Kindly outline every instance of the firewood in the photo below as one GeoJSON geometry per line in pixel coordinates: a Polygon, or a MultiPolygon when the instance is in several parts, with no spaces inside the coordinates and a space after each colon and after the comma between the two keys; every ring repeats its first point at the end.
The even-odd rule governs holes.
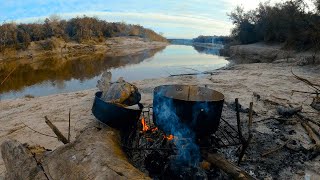
{"type": "Polygon", "coordinates": [[[301,113],[297,113],[297,116],[302,120],[311,122],[316,125],[320,127],[320,122],[317,121],[309,118],[305,116],[301,113]]]}
{"type": "Polygon", "coordinates": [[[309,137],[314,144],[313,148],[311,150],[313,151],[311,159],[312,159],[320,155],[320,141],[319,136],[318,138],[316,134],[315,134],[310,126],[310,125],[307,124],[307,122],[301,122],[301,124],[305,130],[306,130],[309,137]]]}
{"type": "Polygon", "coordinates": [[[132,165],[129,162],[126,155],[122,150],[119,132],[109,127],[93,122],[86,127],[75,139],[75,141],[59,147],[52,152],[48,152],[38,160],[35,158],[30,150],[20,143],[14,140],[7,140],[0,146],[2,155],[6,169],[6,179],[79,179],[150,179],[147,175],[141,172],[132,165]]]}
{"type": "Polygon", "coordinates": [[[257,179],[251,176],[251,175],[229,161],[224,158],[224,157],[217,153],[208,153],[206,160],[211,163],[211,165],[219,169],[220,169],[230,176],[232,179],[241,180],[252,180],[257,179]]]}
{"type": "Polygon", "coordinates": [[[59,140],[65,144],[69,143],[68,139],[63,135],[60,131],[47,117],[46,115],[45,117],[45,121],[46,123],[52,130],[57,136],[59,140]]]}
{"type": "Polygon", "coordinates": [[[320,141],[316,134],[315,134],[310,126],[305,122],[301,122],[301,124],[303,127],[307,132],[307,133],[311,140],[315,145],[320,147],[320,141]]]}

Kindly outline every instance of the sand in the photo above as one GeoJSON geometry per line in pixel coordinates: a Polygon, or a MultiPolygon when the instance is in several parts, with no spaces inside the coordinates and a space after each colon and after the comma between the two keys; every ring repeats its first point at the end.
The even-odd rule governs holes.
{"type": "MultiPolygon", "coordinates": [[[[267,104],[257,101],[253,94],[254,92],[260,95],[262,99],[266,99],[284,105],[303,106],[303,111],[308,112],[307,115],[319,121],[320,114],[309,106],[313,98],[305,94],[291,94],[292,90],[311,91],[305,84],[293,77],[291,73],[291,67],[297,75],[308,79],[314,83],[320,84],[320,65],[297,66],[293,63],[280,62],[278,63],[267,63],[245,64],[233,65],[226,68],[214,71],[214,75],[183,76],[154,79],[148,79],[134,82],[137,86],[142,94],[142,103],[147,106],[152,104],[152,96],[153,88],[159,85],[168,84],[190,84],[208,87],[222,92],[225,96],[226,102],[233,102],[238,97],[242,105],[248,106],[250,101],[254,101],[254,110],[260,115],[254,121],[276,114],[276,110],[267,104]]],[[[49,149],[54,149],[63,144],[56,139],[36,133],[30,129],[28,127],[45,134],[54,136],[53,131],[44,123],[44,116],[47,116],[66,136],[68,128],[68,112],[71,107],[71,138],[74,139],[77,134],[86,124],[96,120],[91,111],[94,95],[97,89],[91,89],[83,91],[32,98],[25,98],[10,100],[5,100],[0,102],[0,143],[9,138],[15,139],[23,143],[27,143],[33,145],[38,144],[49,149]]],[[[305,147],[310,145],[308,138],[301,128],[297,127],[298,134],[299,138],[305,139],[305,147]]],[[[0,159],[0,180],[4,175],[5,169],[1,156],[0,159]]],[[[269,129],[262,125],[256,129],[267,134],[269,129]]]]}

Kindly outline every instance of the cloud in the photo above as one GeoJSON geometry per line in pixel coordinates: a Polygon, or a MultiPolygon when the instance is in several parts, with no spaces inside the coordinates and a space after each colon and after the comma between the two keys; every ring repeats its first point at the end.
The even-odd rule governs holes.
{"type": "MultiPolygon", "coordinates": [[[[227,15],[230,12],[238,5],[242,5],[247,10],[254,9],[261,2],[265,2],[269,0],[186,0],[182,1],[166,0],[157,1],[143,0],[93,0],[89,1],[85,0],[45,0],[47,1],[39,0],[0,0],[0,22],[13,20],[19,22],[25,22],[36,21],[56,13],[64,18],[70,18],[79,15],[95,16],[108,21],[122,21],[133,24],[138,24],[152,29],[158,32],[163,32],[166,37],[192,38],[201,34],[206,35],[226,35],[230,33],[232,25],[227,15]]],[[[271,4],[277,2],[281,2],[281,0],[270,0],[271,4]]],[[[311,0],[306,0],[311,7],[312,5],[311,0]]]]}
{"type": "MultiPolygon", "coordinates": [[[[60,14],[61,17],[67,19],[74,17],[80,16],[84,15],[92,17],[97,17],[100,19],[106,20],[110,22],[124,22],[132,24],[139,24],[145,27],[150,28],[158,32],[163,32],[165,37],[172,38],[193,38],[201,34],[204,35],[228,35],[232,26],[229,22],[221,21],[206,17],[200,16],[173,15],[157,13],[143,13],[121,12],[84,12],[82,13],[68,13],[60,14]]],[[[40,19],[45,19],[45,16],[41,17],[28,18],[17,20],[18,23],[27,22],[32,22],[37,21],[40,19]]]]}

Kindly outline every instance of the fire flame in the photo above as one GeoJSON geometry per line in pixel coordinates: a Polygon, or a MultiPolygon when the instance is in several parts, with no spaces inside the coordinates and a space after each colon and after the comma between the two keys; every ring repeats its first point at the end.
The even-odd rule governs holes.
{"type": "Polygon", "coordinates": [[[148,130],[149,130],[149,128],[147,124],[146,123],[145,119],[143,118],[141,119],[142,127],[142,131],[144,131],[144,132],[148,130]]]}
{"type": "Polygon", "coordinates": [[[157,127],[151,128],[148,126],[144,118],[144,116],[141,120],[142,128],[142,132],[150,131],[153,132],[157,131],[159,129],[157,127]]]}
{"type": "Polygon", "coordinates": [[[169,136],[165,136],[163,137],[170,141],[174,139],[174,136],[172,135],[167,135],[169,136]]]}

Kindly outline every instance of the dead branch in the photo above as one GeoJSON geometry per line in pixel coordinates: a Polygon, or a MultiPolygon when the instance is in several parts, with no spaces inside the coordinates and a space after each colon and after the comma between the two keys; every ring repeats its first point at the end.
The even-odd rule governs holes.
{"type": "Polygon", "coordinates": [[[318,146],[320,146],[320,141],[316,134],[315,134],[310,126],[305,122],[301,122],[301,124],[306,131],[312,142],[314,144],[318,146]]]}
{"type": "Polygon", "coordinates": [[[191,73],[177,74],[170,74],[169,78],[170,77],[183,76],[201,75],[207,75],[207,74],[211,75],[215,75],[217,73],[211,72],[200,72],[198,73],[191,73]]]}
{"type": "Polygon", "coordinates": [[[69,110],[69,118],[68,131],[68,140],[70,143],[70,139],[71,133],[70,135],[71,125],[71,107],[69,110]]]}
{"type": "Polygon", "coordinates": [[[292,96],[295,92],[298,93],[310,94],[314,94],[317,95],[320,93],[316,92],[308,92],[304,91],[292,90],[292,96]]]}
{"type": "Polygon", "coordinates": [[[305,116],[301,113],[297,113],[297,116],[302,120],[308,121],[311,122],[316,125],[320,127],[320,122],[318,122],[309,118],[305,116]]]}
{"type": "Polygon", "coordinates": [[[242,137],[241,122],[240,118],[239,105],[239,101],[237,97],[235,100],[236,110],[237,124],[238,131],[239,137],[239,139],[242,141],[240,142],[244,142],[243,135],[242,137]]]}
{"type": "Polygon", "coordinates": [[[320,90],[318,87],[320,87],[320,85],[313,83],[308,80],[304,78],[300,77],[293,73],[293,69],[291,67],[291,72],[294,76],[295,78],[303,82],[317,91],[317,94],[320,90]]]}
{"type": "Polygon", "coordinates": [[[320,141],[316,134],[314,133],[312,128],[311,128],[310,124],[307,124],[307,122],[301,122],[301,124],[305,130],[306,130],[309,137],[314,144],[313,148],[311,150],[313,151],[311,155],[311,159],[316,158],[319,154],[320,156],[320,141]]]}
{"type": "Polygon", "coordinates": [[[56,138],[57,138],[57,137],[42,133],[36,130],[35,130],[29,126],[25,124],[25,123],[21,121],[21,122],[24,126],[28,128],[34,132],[39,134],[42,135],[49,137],[56,138]]]}
{"type": "Polygon", "coordinates": [[[288,144],[289,140],[288,139],[285,143],[275,148],[269,150],[261,155],[263,157],[264,157],[277,151],[281,149],[287,144],[288,144]]]}
{"type": "Polygon", "coordinates": [[[215,167],[222,170],[223,171],[234,179],[241,180],[254,180],[255,178],[253,177],[248,173],[244,171],[239,167],[233,164],[229,161],[224,158],[224,157],[217,153],[213,154],[214,153],[208,153],[208,155],[206,159],[209,162],[215,167]]]}
{"type": "Polygon", "coordinates": [[[56,135],[57,135],[58,139],[59,140],[65,144],[69,143],[69,142],[56,126],[46,117],[48,116],[45,116],[45,121],[47,125],[51,128],[56,135]]]}

